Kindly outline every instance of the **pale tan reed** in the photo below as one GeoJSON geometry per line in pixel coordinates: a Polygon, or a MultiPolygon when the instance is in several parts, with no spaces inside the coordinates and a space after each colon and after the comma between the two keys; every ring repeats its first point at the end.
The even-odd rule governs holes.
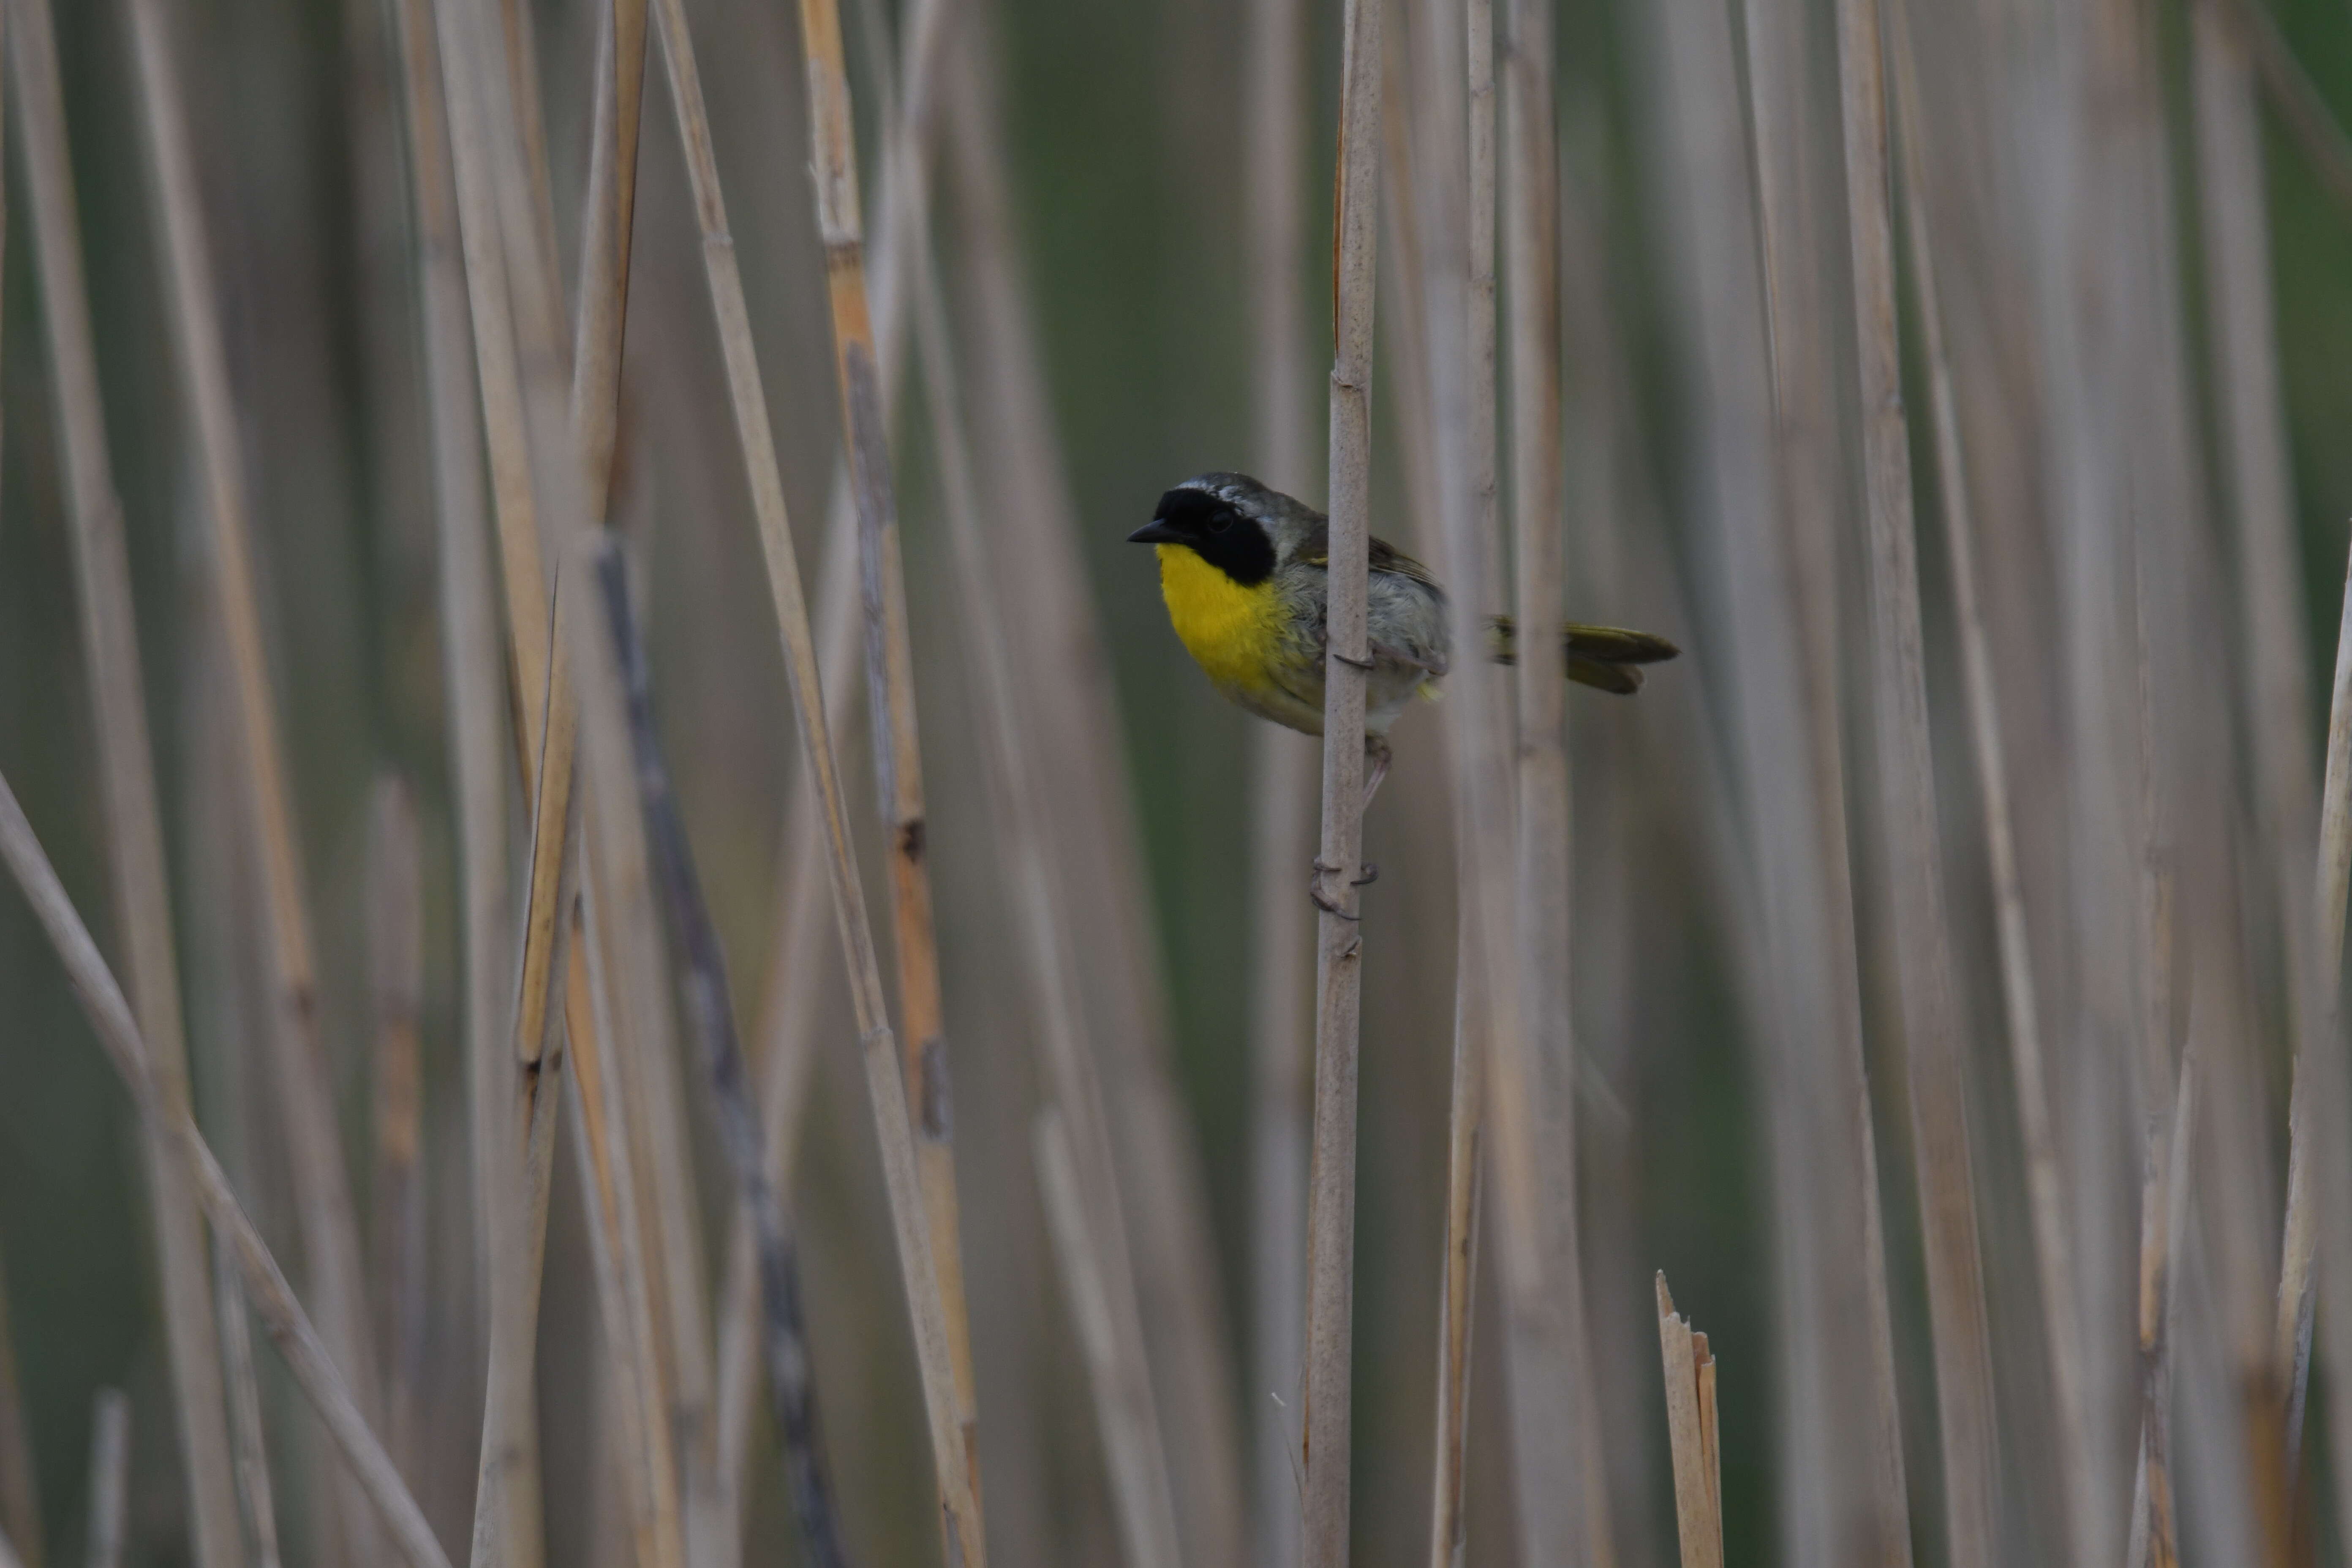
{"type": "Polygon", "coordinates": [[[954,1374],[950,1315],[934,1264],[903,1082],[848,831],[807,615],[732,237],[729,229],[690,34],[679,0],[662,0],[656,14],[693,191],[703,253],[754,510],[788,668],[808,785],[823,807],[835,907],[880,1146],[901,1272],[911,1314],[949,1552],[973,1568],[985,1561],[971,1484],[972,1470],[954,1374]]]}
{"type": "MultiPolygon", "coordinates": [[[[362,1248],[320,1014],[317,968],[294,805],[264,649],[248,492],[188,124],[163,14],[156,0],[134,0],[131,6],[149,166],[163,237],[167,314],[202,484],[223,631],[227,639],[244,767],[241,780],[262,860],[262,887],[278,1012],[269,1032],[312,1292],[324,1331],[365,1415],[381,1413],[381,1382],[367,1321],[362,1248]]],[[[369,1568],[380,1554],[356,1479],[345,1474],[338,1485],[340,1524],[350,1562],[369,1568]]]]}
{"type": "Polygon", "coordinates": [[[1703,1334],[1695,1334],[1685,1318],[1676,1313],[1662,1270],[1654,1279],[1663,1363],[1682,1568],[1724,1568],[1725,1552],[1721,1508],[1716,1367],[1703,1334]]]}
{"type": "MultiPolygon", "coordinates": [[[[801,0],[799,10],[807,76],[816,224],[824,252],[844,447],[858,522],[866,637],[866,671],[879,815],[887,826],[903,1070],[933,1258],[945,1318],[972,1508],[983,1507],[977,1453],[977,1392],[972,1369],[952,1147],[952,1099],[927,846],[928,830],[896,494],[868,296],[853,108],[837,0],[801,0]]],[[[920,170],[919,140],[912,159],[900,160],[901,170],[920,170]]],[[[928,11],[934,27],[944,8],[928,11]]],[[[884,124],[896,121],[885,103],[884,124]]]]}
{"type": "MultiPolygon", "coordinates": [[[[1906,0],[1897,0],[1893,47],[1906,226],[1935,438],[1941,516],[1993,900],[2011,1075],[2017,1099],[2061,1490],[2069,1521],[2080,1521],[2090,1510],[2078,1315],[2043,1055],[2034,959],[2020,874],[1998,686],[1978,585],[1978,527],[1947,346],[1924,161],[1925,130],[1906,0]]],[[[2082,1524],[2071,1525],[2080,1550],[2082,1524]]]]}
{"type": "Polygon", "coordinates": [[[1750,935],[1741,960],[1767,1088],[1779,1301],[1780,1543],[1791,1561],[1821,1561],[1837,1542],[1857,1563],[1908,1563],[1909,1528],[1895,1386],[1874,1142],[1864,1073],[1833,679],[1824,638],[1833,605],[1827,513],[1807,516],[1783,466],[1792,415],[1811,400],[1773,395],[1820,346],[1821,312],[1791,310],[1790,287],[1811,277],[1811,245],[1786,232],[1801,214],[1772,173],[1807,136],[1794,128],[1807,101],[1788,77],[1804,58],[1801,32],[1750,27],[1759,155],[1751,165],[1739,110],[1738,65],[1728,19],[1703,5],[1678,0],[1655,8],[1658,71],[1648,97],[1670,159],[1676,285],[1698,438],[1697,496],[1721,605],[1732,763],[1742,781],[1750,935]],[[1759,174],[1766,175],[1760,234],[1753,223],[1759,174]],[[1761,240],[1764,277],[1752,266],[1761,240]]]}
{"type": "Polygon", "coordinates": [[[1111,1476],[1123,1561],[1132,1568],[1176,1568],[1181,1562],[1154,1412],[1148,1402],[1132,1397],[1131,1353],[1111,1302],[1111,1282],[1116,1264],[1098,1246],[1098,1226],[1089,1211],[1100,1206],[1086,1194],[1061,1111],[1050,1104],[1037,1112],[1034,1125],[1034,1157],[1040,1194],[1065,1297],[1088,1375],[1097,1424],[1111,1476]]]}
{"type": "Polygon", "coordinates": [[[1318,921],[1316,1037],[1307,1243],[1303,1556],[1309,1568],[1344,1568],[1349,1553],[1357,1084],[1362,943],[1357,879],[1360,874],[1366,758],[1364,728],[1369,576],[1372,338],[1381,139],[1381,0],[1348,0],[1344,26],[1339,170],[1335,223],[1335,356],[1330,385],[1328,594],[1321,829],[1316,879],[1328,902],[1318,921]]]}
{"type": "MultiPolygon", "coordinates": [[[[46,0],[26,0],[10,10],[6,44],[43,303],[42,312],[71,519],[78,609],[97,736],[110,889],[126,964],[163,1094],[184,1107],[190,1094],[182,1004],[152,754],[146,715],[121,507],[113,489],[51,12],[46,0]]],[[[201,1218],[161,1134],[151,1134],[145,1156],[182,1466],[188,1490],[194,1552],[200,1568],[229,1568],[240,1556],[218,1342],[201,1218]]],[[[24,1537],[37,1565],[41,1542],[37,1530],[24,1537]]]]}
{"type": "Polygon", "coordinates": [[[1999,1537],[1996,1414],[1969,1146],[1966,1063],[1949,930],[1929,727],[1907,419],[1903,402],[1884,47],[1878,0],[1839,0],[1838,37],[1866,503],[1872,639],[1872,694],[1903,1017],[1944,1469],[1946,1532],[1954,1568],[1991,1568],[1999,1537]]]}
{"type": "MultiPolygon", "coordinates": [[[[1120,1185],[1092,1044],[1085,1032],[1069,940],[1071,912],[1057,896],[1045,850],[1052,836],[1034,764],[1018,728],[1016,672],[1003,610],[992,595],[968,595],[964,626],[974,668],[992,818],[1027,962],[1043,1075],[1052,1096],[1051,1121],[1040,1124],[1040,1177],[1065,1173],[1075,1215],[1048,1215],[1070,1296],[1101,1316],[1101,1353],[1089,1358],[1106,1419],[1100,1426],[1129,1561],[1139,1568],[1179,1568],[1182,1561],[1175,1508],[1119,1193],[1120,1185]]],[[[979,482],[967,441],[944,294],[928,230],[925,174],[912,141],[901,136],[896,146],[902,266],[911,282],[924,389],[944,513],[959,576],[969,583],[985,582],[992,533],[978,512],[979,482]]]]}
{"type": "MultiPolygon", "coordinates": [[[[99,794],[105,812],[108,868],[127,964],[167,1097],[188,1101],[188,1064],[152,760],[120,500],[116,500],[87,295],[82,288],[82,249],[52,23],[46,0],[30,0],[12,12],[7,47],[42,298],[42,312],[73,525],[75,583],[99,745],[99,794]]],[[[237,1559],[237,1501],[228,1470],[228,1426],[202,1224],[190,1194],[174,1180],[170,1151],[152,1140],[145,1155],[181,1453],[198,1564],[224,1568],[237,1559]]]]}
{"type": "MultiPolygon", "coordinates": [[[[1298,868],[1313,855],[1309,808],[1316,756],[1308,742],[1271,724],[1255,726],[1252,741],[1251,907],[1251,1310],[1248,1364],[1252,1394],[1254,1542],[1261,1568],[1290,1563],[1300,1550],[1299,1500],[1293,1453],[1304,1315],[1305,1216],[1311,1072],[1312,924],[1297,896],[1298,868]]],[[[1251,287],[1253,468],[1258,478],[1286,493],[1305,494],[1311,473],[1310,374],[1307,333],[1309,308],[1301,281],[1307,194],[1307,6],[1302,0],[1253,0],[1246,13],[1243,102],[1249,130],[1242,144],[1251,287]]]]}
{"type": "Polygon", "coordinates": [[[362,1485],[402,1555],[413,1568],[450,1568],[442,1551],[381,1443],[351,1396],[348,1384],[258,1233],[239,1205],[225,1173],[182,1100],[170,1097],[161,1081],[127,1004],[4,776],[0,778],[0,853],[59,955],[78,1000],[142,1119],[173,1152],[178,1177],[193,1187],[215,1231],[236,1260],[249,1300],[338,1449],[362,1485]]]}
{"type": "Polygon", "coordinates": [[[1023,676],[1021,731],[1041,760],[1036,772],[1058,830],[1049,847],[1062,896],[1077,914],[1072,935],[1119,1152],[1136,1174],[1124,1185],[1139,1297],[1155,1363],[1171,1369],[1159,1385],[1181,1529],[1193,1561],[1240,1563],[1249,1551],[1236,1375],[1224,1314],[1200,1148],[1175,1079],[1169,1000],[1162,984],[1134,783],[1129,776],[1104,629],[1097,618],[1082,545],[1094,521],[1079,516],[1058,445],[1038,314],[1020,279],[1025,251],[1005,144],[1000,54],[983,34],[948,58],[954,69],[942,88],[961,224],[956,276],[968,286],[961,325],[971,335],[975,460],[991,488],[1024,500],[996,519],[1004,534],[988,580],[1007,609],[1005,624],[1023,676]]]}
{"type": "Polygon", "coordinates": [[[273,1484],[254,1361],[248,1312],[235,1263],[225,1247],[213,1256],[216,1307],[221,1331],[223,1363],[229,1401],[228,1414],[237,1483],[251,1564],[256,1568],[278,1568],[280,1559],[273,1484]]]}
{"type": "Polygon", "coordinates": [[[421,850],[415,801],[399,774],[380,775],[370,795],[365,879],[368,905],[368,954],[374,1027],[373,1140],[371,1185],[377,1350],[385,1382],[384,1426],[387,1444],[412,1481],[421,1471],[417,1449],[419,1397],[425,1369],[425,1212],[418,1163],[422,1140],[422,1078],[419,1020],[423,992],[424,931],[421,850]]]}
{"type": "MultiPolygon", "coordinates": [[[[1516,1093],[1494,1100],[1496,1119],[1525,1128],[1502,1133],[1525,1148],[1540,1185],[1536,1205],[1515,1185],[1504,1187],[1506,1328],[1522,1558],[1614,1568],[1616,1552],[1601,1458],[1601,1431],[1587,1332],[1577,1208],[1573,1040],[1570,995],[1571,874],[1567,685],[1550,658],[1536,655],[1565,618],[1566,527],[1557,141],[1553,84],[1554,30],[1550,0],[1508,0],[1500,42],[1502,225],[1510,310],[1507,335],[1511,420],[1513,553],[1517,618],[1530,650],[1516,666],[1517,806],[1511,938],[1518,946],[1522,1061],[1516,1093]]],[[[1455,634],[1466,646],[1470,622],[1455,634]]]]}

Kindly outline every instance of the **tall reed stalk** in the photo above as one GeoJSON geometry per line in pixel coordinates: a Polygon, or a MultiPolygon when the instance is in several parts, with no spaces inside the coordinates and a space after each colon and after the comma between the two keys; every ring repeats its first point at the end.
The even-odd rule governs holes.
{"type": "MultiPolygon", "coordinates": [[[[1730,725],[1756,901],[1749,921],[1762,1071],[1768,1075],[1782,1373],[1782,1551],[1794,1561],[1908,1563],[1909,1539],[1873,1135],[1862,1062],[1833,710],[1816,642],[1828,608],[1822,578],[1790,545],[1790,495],[1776,447],[1775,371],[1820,329],[1820,319],[1768,326],[1766,278],[1780,308],[1782,286],[1806,266],[1769,238],[1789,212],[1768,195],[1761,215],[1765,276],[1755,268],[1759,235],[1744,216],[1755,210],[1728,19],[1682,0],[1657,8],[1660,74],[1653,89],[1676,196],[1670,216],[1700,444],[1699,505],[1715,563],[1706,611],[1724,624],[1730,725]]],[[[1759,135],[1776,119],[1765,75],[1757,77],[1759,135]]]]}
{"type": "Polygon", "coordinates": [[[224,1248],[215,1251],[214,1269],[216,1310],[221,1326],[223,1366],[228,1390],[230,1426],[237,1482],[253,1568],[279,1568],[280,1558],[274,1490],[254,1362],[249,1316],[235,1263],[224,1248]]]}
{"type": "MultiPolygon", "coordinates": [[[[1444,703],[1457,856],[1454,1031],[1447,1124],[1447,1171],[1430,1551],[1433,1568],[1460,1562],[1466,1540],[1471,1347],[1490,1077],[1515,1089],[1525,1080],[1519,1059],[1521,1005],[1512,931],[1515,774],[1507,678],[1499,668],[1476,657],[1455,659],[1444,703]]],[[[1501,605],[1503,591],[1497,497],[1496,63],[1491,0],[1469,0],[1463,23],[1463,95],[1432,91],[1416,182],[1432,187],[1415,199],[1421,214],[1422,312],[1425,318],[1438,535],[1455,628],[1475,627],[1501,605]],[[1447,199],[1447,178],[1459,170],[1465,195],[1459,206],[1447,199]],[[1466,109],[1464,137],[1450,134],[1455,103],[1466,109]]],[[[1523,1118],[1498,1119],[1491,1153],[1502,1183],[1524,1197],[1529,1185],[1523,1118]]],[[[1525,1270],[1517,1232],[1508,1267],[1525,1270]]],[[[1444,39],[1433,37],[1431,57],[1444,59],[1444,39]]]]}
{"type": "MultiPolygon", "coordinates": [[[[540,1258],[530,1238],[544,1232],[532,1212],[534,1195],[550,1188],[531,1156],[553,1142],[533,1138],[558,941],[570,935],[563,876],[573,821],[570,790],[574,723],[568,686],[554,679],[548,658],[546,603],[524,570],[539,568],[536,510],[509,280],[524,269],[506,265],[487,163],[480,32],[458,5],[445,0],[436,7],[441,105],[446,113],[496,513],[502,543],[513,650],[510,693],[529,816],[529,863],[519,901],[522,930],[502,1047],[474,1062],[474,1148],[478,1201],[488,1280],[490,1358],[476,1491],[473,1557],[534,1568],[544,1555],[532,1364],[540,1258]]],[[[595,1047],[574,1032],[572,1049],[592,1058],[595,1047]]]]}
{"type": "Polygon", "coordinates": [[[641,813],[673,950],[685,974],[685,998],[712,1089],[723,1142],[739,1186],[740,1205],[751,1217],[759,1253],[765,1370],[805,1552],[820,1568],[842,1568],[847,1562],[823,1443],[796,1246],[776,1192],[768,1180],[761,1124],[751,1097],[719,940],[703,894],[651,709],[650,673],[629,601],[625,564],[608,539],[594,564],[604,616],[617,658],[641,813]]]}
{"type": "MultiPolygon", "coordinates": [[[[184,1108],[190,1096],[187,1058],[154,764],[146,713],[123,518],[108,447],[51,12],[46,0],[26,0],[10,10],[6,45],[43,306],[42,313],[71,520],[78,611],[97,741],[110,889],[127,968],[164,1096],[184,1108]]],[[[187,1489],[194,1557],[199,1568],[228,1568],[240,1548],[215,1318],[201,1216],[160,1133],[151,1131],[144,1153],[182,1468],[187,1489]]],[[[27,1531],[26,1548],[38,1565],[40,1536],[27,1531]]]]}
{"type": "Polygon", "coordinates": [[[817,229],[824,249],[843,440],[858,520],[868,700],[879,814],[887,827],[905,1086],[917,1140],[918,1168],[946,1322],[972,1506],[982,1506],[977,1457],[977,1393],[972,1373],[953,1161],[950,1077],[940,990],[919,742],[898,515],[868,297],[851,92],[836,0],[800,0],[801,31],[806,60],[817,229]]]}
{"type": "Polygon", "coordinates": [[[693,192],[702,249],[754,511],[782,637],[808,784],[823,810],[835,908],[880,1146],[904,1289],[907,1292],[924,1394],[947,1552],[972,1568],[986,1561],[972,1489],[973,1470],[954,1373],[950,1309],[935,1267],[906,1094],[848,831],[801,582],[731,233],[728,225],[691,38],[680,0],[660,0],[656,18],[693,192]]]}
{"type": "Polygon", "coordinates": [[[1989,1342],[1969,1137],[1966,1072],[1952,961],[1927,705],[1907,420],[1904,412],[1891,200],[1893,184],[1879,0],[1841,0],[1838,9],[1840,75],[1859,376],[1873,642],[1873,706],[1889,872],[1937,1380],[1949,1560],[1958,1568],[1991,1568],[1998,1537],[1997,1453],[1989,1342]]]}
{"type": "MultiPolygon", "coordinates": [[[[1140,1301],[1155,1362],[1171,1370],[1159,1384],[1187,1552],[1212,1563],[1241,1562],[1248,1551],[1240,1419],[1201,1155],[1178,1086],[1133,782],[1129,776],[1107,644],[1085,566],[1084,530],[1058,441],[1039,314],[1024,286],[1021,210],[1013,192],[998,51],[981,32],[973,46],[955,51],[946,85],[947,143],[962,223],[956,276],[967,288],[962,319],[971,335],[975,458],[990,487],[1024,499],[997,519],[1006,536],[990,574],[1024,678],[1019,707],[1057,831],[1048,847],[1063,897],[1078,914],[1073,936],[1095,1041],[1105,1056],[1108,1109],[1134,1182],[1124,1186],[1140,1301]]],[[[975,5],[968,26],[986,21],[989,10],[975,5]]]]}
{"type": "MultiPolygon", "coordinates": [[[[1081,1335],[1098,1353],[1091,1354],[1104,1442],[1129,1561],[1136,1568],[1179,1568],[1183,1560],[1109,1131],[1091,1042],[1085,1032],[1068,937],[1072,922],[1053,882],[1041,789],[1017,727],[1016,675],[1001,605],[983,592],[966,599],[965,628],[976,674],[988,791],[1031,980],[1043,1074],[1054,1102],[1038,1125],[1040,1178],[1067,1291],[1085,1322],[1099,1318],[1099,1332],[1081,1335]]],[[[983,584],[989,570],[989,540],[976,501],[982,492],[967,440],[944,293],[929,239],[921,163],[904,137],[897,147],[903,258],[911,284],[929,421],[951,547],[960,580],[983,584]]]]}
{"type": "MultiPolygon", "coordinates": [[[[1517,1093],[1496,1099],[1496,1116],[1526,1127],[1517,1134],[1539,1180],[1538,1194],[1505,1187],[1507,1322],[1521,1552],[1526,1560],[1613,1568],[1616,1552],[1603,1475],[1578,1237],[1570,911],[1571,874],[1567,687],[1546,647],[1565,616],[1565,492],[1557,138],[1553,88],[1553,16],[1549,0],[1509,0],[1500,74],[1507,199],[1500,202],[1509,287],[1508,357],[1516,606],[1527,649],[1515,672],[1517,746],[1514,921],[1521,1003],[1517,1093]]],[[[1466,646],[1475,623],[1462,621],[1456,638],[1466,646]]]]}
{"type": "MultiPolygon", "coordinates": [[[[316,962],[293,803],[264,650],[243,457],[185,112],[163,12],[154,0],[133,0],[131,6],[149,164],[163,240],[167,310],[200,475],[224,631],[230,653],[248,809],[256,825],[277,1003],[272,1039],[311,1287],[324,1331],[365,1415],[375,1419],[381,1411],[381,1381],[366,1321],[367,1289],[357,1215],[335,1105],[333,1075],[321,1026],[316,962]]],[[[370,1568],[380,1552],[356,1479],[346,1474],[338,1487],[345,1550],[356,1568],[370,1568]]]]}
{"type": "Polygon", "coordinates": [[[1339,170],[1335,221],[1335,349],[1330,394],[1327,644],[1321,833],[1314,879],[1325,905],[1318,921],[1315,1066],[1307,1248],[1303,1561],[1311,1568],[1344,1568],[1349,1553],[1357,1084],[1362,942],[1359,897],[1366,760],[1364,707],[1370,653],[1368,639],[1371,365],[1381,148],[1381,0],[1348,0],[1343,42],[1339,170]]]}
{"type": "MultiPolygon", "coordinates": [[[[1307,1019],[1312,984],[1312,927],[1297,896],[1297,867],[1313,855],[1307,815],[1315,756],[1308,743],[1276,725],[1260,725],[1253,732],[1252,900],[1251,1325],[1248,1361],[1252,1395],[1254,1539],[1260,1568],[1279,1568],[1299,1554],[1299,1499],[1292,1458],[1305,1308],[1305,1216],[1312,1064],[1307,1019]]],[[[1303,230],[1307,205],[1307,17],[1302,0],[1255,0],[1247,10],[1244,100],[1249,119],[1243,171],[1250,255],[1253,360],[1251,461],[1259,479],[1286,493],[1302,493],[1310,476],[1312,437],[1303,230]]]]}
{"type": "Polygon", "coordinates": [[[377,1354],[385,1377],[384,1428],[388,1446],[411,1479],[418,1475],[417,1425],[425,1347],[425,1215],[420,1160],[423,1087],[419,1017],[423,1003],[424,923],[421,849],[415,802],[399,774],[386,773],[370,790],[365,880],[368,908],[368,961],[373,1026],[373,1168],[371,1178],[377,1354]]]}
{"type": "Polygon", "coordinates": [[[2316,1226],[2310,1188],[2310,1129],[2304,1066],[2329,1048],[2323,1037],[2337,1027],[2343,900],[2330,907],[2324,879],[2319,886],[2316,927],[2308,913],[2302,855],[2317,842],[2320,805],[2313,792],[2309,678],[2301,647],[2304,597],[2275,344],[2269,226],[2249,37],[2263,24],[2221,5],[2207,2],[2193,9],[2195,113],[2210,327],[2220,393],[2223,470],[2238,542],[2240,610],[2252,710],[2247,728],[2259,779],[2259,821],[2278,901],[2276,930],[2286,962],[2288,1016],[2298,1063],[2290,1118],[2286,1212],[2277,1314],[2277,1368],[2286,1382],[2289,1464],[2298,1451],[2313,1325],[2316,1226]]]}
{"type": "Polygon", "coordinates": [[[2035,964],[2020,873],[2000,700],[1978,584],[1978,529],[1937,282],[1936,236],[1930,223],[1924,152],[1926,137],[1907,4],[1897,1],[1893,43],[1906,237],[1927,381],[1946,558],[1959,641],[1961,671],[1997,928],[1999,964],[2012,1082],[2017,1100],[2061,1494],[2075,1550],[2083,1549],[2089,1508],[2078,1313],[2044,1062],[2035,964]]]}
{"type": "Polygon", "coordinates": [[[233,1190],[182,1099],[172,1099],[136,1026],[128,1005],[5,777],[0,777],[0,854],[60,958],[78,1001],[151,1135],[173,1152],[176,1178],[192,1188],[209,1223],[236,1260],[247,1294],[286,1363],[410,1568],[450,1568],[437,1542],[377,1436],[354,1404],[348,1384],[233,1190]]]}

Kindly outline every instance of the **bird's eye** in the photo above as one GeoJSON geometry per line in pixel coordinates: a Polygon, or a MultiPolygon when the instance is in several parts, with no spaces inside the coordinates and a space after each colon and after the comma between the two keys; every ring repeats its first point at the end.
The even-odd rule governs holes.
{"type": "Polygon", "coordinates": [[[1212,516],[1209,521],[1209,531],[1213,534],[1223,534],[1229,531],[1234,521],[1234,514],[1228,509],[1219,509],[1212,516]]]}

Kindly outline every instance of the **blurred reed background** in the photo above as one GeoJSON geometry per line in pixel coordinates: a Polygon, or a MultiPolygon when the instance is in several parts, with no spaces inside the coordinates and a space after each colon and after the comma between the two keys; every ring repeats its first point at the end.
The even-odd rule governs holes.
{"type": "Polygon", "coordinates": [[[1118,6],[1013,0],[8,0],[0,304],[0,848],[26,897],[0,895],[0,1563],[730,1568],[740,1561],[1013,1563],[1361,1564],[2283,1564],[2346,1562],[2352,1457],[2332,1406],[2351,1356],[2352,1110],[2338,1000],[2352,820],[2352,667],[2339,647],[2352,460],[2352,14],[2337,0],[1223,0],[1118,6]],[[1315,745],[1225,706],[1181,651],[1131,531],[1181,478],[1235,467],[1322,504],[1327,386],[1339,277],[1374,278],[1369,523],[1453,584],[1456,612],[1642,626],[1686,649],[1629,703],[1463,658],[1368,816],[1354,1231],[1349,1460],[1337,1486],[1303,1454],[1312,1069],[1348,1043],[1314,1037],[1315,745]],[[1333,191],[1344,107],[1378,214],[1335,266],[1333,191]]]}

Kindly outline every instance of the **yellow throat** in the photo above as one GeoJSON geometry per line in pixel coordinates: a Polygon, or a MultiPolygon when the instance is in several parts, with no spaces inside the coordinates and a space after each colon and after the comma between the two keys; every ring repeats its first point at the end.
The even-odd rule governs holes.
{"type": "Polygon", "coordinates": [[[1268,667],[1281,642],[1281,603],[1272,579],[1249,586],[1241,585],[1187,546],[1163,543],[1156,546],[1160,568],[1162,594],[1175,632],[1205,673],[1220,686],[1255,691],[1268,684],[1268,667]]]}

